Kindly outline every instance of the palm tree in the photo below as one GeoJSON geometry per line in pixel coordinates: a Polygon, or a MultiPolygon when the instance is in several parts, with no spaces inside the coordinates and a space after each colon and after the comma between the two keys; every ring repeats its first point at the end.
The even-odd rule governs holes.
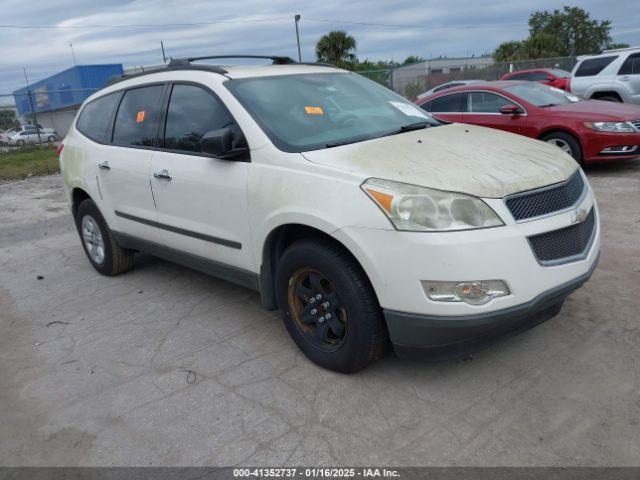
{"type": "Polygon", "coordinates": [[[316,54],[318,62],[329,63],[342,68],[351,68],[358,60],[354,52],[356,49],[356,42],[355,38],[347,34],[347,32],[340,30],[336,30],[322,36],[316,44],[316,54]]]}

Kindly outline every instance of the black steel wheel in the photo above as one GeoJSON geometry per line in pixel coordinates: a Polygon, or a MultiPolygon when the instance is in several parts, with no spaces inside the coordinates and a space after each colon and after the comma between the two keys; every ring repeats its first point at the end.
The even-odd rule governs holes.
{"type": "Polygon", "coordinates": [[[345,373],[358,371],[377,359],[383,354],[388,342],[383,315],[371,283],[362,268],[349,252],[336,243],[324,238],[298,240],[287,248],[278,261],[275,279],[276,295],[285,326],[295,343],[310,360],[327,369],[345,373]]]}
{"type": "Polygon", "coordinates": [[[303,267],[294,273],[290,280],[288,288],[288,308],[295,323],[300,330],[314,346],[322,350],[333,351],[341,347],[347,335],[347,314],[334,285],[321,272],[307,267],[303,267]]]}

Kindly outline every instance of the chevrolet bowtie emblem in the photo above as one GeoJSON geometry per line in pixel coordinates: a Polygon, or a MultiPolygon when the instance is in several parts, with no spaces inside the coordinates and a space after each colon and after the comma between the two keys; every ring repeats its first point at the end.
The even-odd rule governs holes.
{"type": "Polygon", "coordinates": [[[586,209],[582,208],[580,208],[575,210],[572,214],[572,219],[571,219],[573,224],[580,223],[582,223],[587,217],[587,213],[586,209]]]}

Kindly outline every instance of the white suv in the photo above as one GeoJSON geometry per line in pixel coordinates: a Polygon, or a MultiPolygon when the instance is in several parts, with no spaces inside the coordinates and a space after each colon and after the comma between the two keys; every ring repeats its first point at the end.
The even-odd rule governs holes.
{"type": "Polygon", "coordinates": [[[144,251],[258,290],[266,309],[280,309],[291,337],[309,358],[323,367],[344,372],[356,371],[379,357],[390,340],[400,356],[428,359],[445,359],[465,354],[493,340],[525,329],[557,315],[566,296],[585,282],[593,272],[600,252],[597,206],[586,177],[570,156],[546,143],[490,129],[462,124],[443,125],[398,95],[359,75],[323,65],[297,64],[275,56],[276,65],[223,67],[174,60],[164,71],[126,77],[91,96],[82,107],[61,148],[61,164],[75,221],[89,261],[101,274],[114,275],[131,269],[136,251],[144,251]]]}
{"type": "Polygon", "coordinates": [[[578,57],[578,63],[574,66],[569,84],[568,90],[575,94],[588,99],[596,99],[609,101],[640,104],[640,47],[613,50],[608,50],[599,55],[578,57]]]}

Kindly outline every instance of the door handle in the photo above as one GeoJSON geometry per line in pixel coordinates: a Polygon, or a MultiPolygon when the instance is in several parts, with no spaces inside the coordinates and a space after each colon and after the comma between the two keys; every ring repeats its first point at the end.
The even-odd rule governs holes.
{"type": "Polygon", "coordinates": [[[623,76],[619,78],[621,79],[619,80],[624,81],[629,81],[631,80],[630,76],[623,76]]]}
{"type": "Polygon", "coordinates": [[[111,168],[107,160],[102,162],[98,163],[98,167],[101,169],[105,169],[108,170],[111,168]]]}
{"type": "Polygon", "coordinates": [[[153,176],[156,178],[161,179],[170,180],[173,178],[172,177],[166,169],[164,169],[153,173],[153,176]]]}

